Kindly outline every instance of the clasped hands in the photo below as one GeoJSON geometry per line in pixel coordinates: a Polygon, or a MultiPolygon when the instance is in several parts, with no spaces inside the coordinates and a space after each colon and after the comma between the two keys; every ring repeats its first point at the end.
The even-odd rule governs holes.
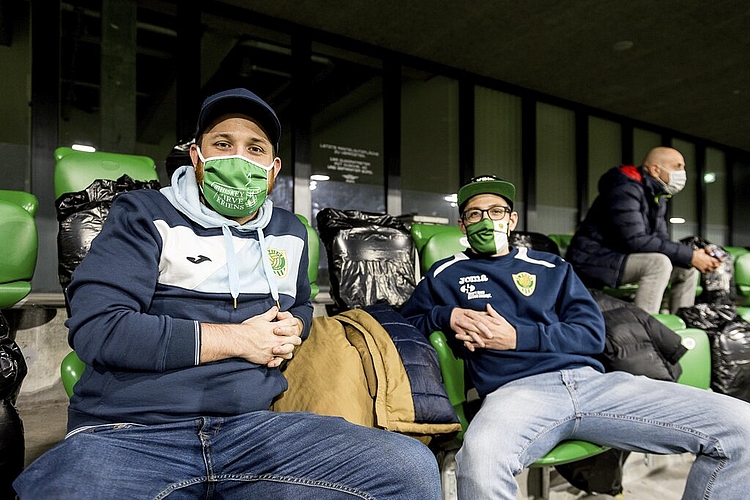
{"type": "Polygon", "coordinates": [[[506,350],[515,349],[517,344],[517,333],[515,328],[488,303],[484,311],[478,311],[460,308],[454,308],[451,314],[450,325],[455,334],[456,339],[463,342],[465,347],[472,352],[479,348],[506,350]]]}
{"type": "Polygon", "coordinates": [[[283,361],[292,359],[294,348],[302,343],[303,322],[287,311],[280,311],[275,305],[265,312],[247,319],[240,324],[210,324],[202,323],[201,363],[206,363],[231,358],[241,358],[253,363],[273,368],[279,367],[283,361]]]}
{"type": "Polygon", "coordinates": [[[301,337],[303,326],[300,320],[287,311],[281,311],[275,306],[262,314],[245,320],[242,325],[252,326],[253,334],[246,339],[257,347],[257,355],[246,359],[259,364],[265,364],[270,368],[275,368],[280,366],[284,360],[292,359],[294,349],[302,343],[301,337]]]}

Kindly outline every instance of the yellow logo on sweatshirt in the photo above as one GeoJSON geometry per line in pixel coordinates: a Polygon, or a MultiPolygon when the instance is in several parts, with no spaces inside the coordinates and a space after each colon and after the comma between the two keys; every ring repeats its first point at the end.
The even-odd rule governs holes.
{"type": "Polygon", "coordinates": [[[520,272],[512,275],[513,281],[517,288],[523,295],[528,297],[534,293],[536,284],[536,275],[531,274],[527,272],[520,272]]]}
{"type": "Polygon", "coordinates": [[[268,253],[270,260],[272,269],[275,275],[279,278],[283,278],[287,275],[288,269],[288,265],[287,261],[286,252],[281,250],[273,249],[269,249],[268,253]]]}

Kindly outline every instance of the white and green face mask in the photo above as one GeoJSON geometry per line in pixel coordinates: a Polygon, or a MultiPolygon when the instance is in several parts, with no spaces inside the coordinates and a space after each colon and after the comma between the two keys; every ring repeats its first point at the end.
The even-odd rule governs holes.
{"type": "Polygon", "coordinates": [[[204,158],[199,147],[197,152],[200,159],[203,163],[204,175],[201,189],[206,202],[217,212],[227,217],[236,218],[246,217],[256,212],[267,198],[269,172],[273,169],[274,163],[267,167],[255,163],[241,155],[220,156],[204,158]]]}
{"type": "Polygon", "coordinates": [[[480,254],[493,255],[504,251],[508,246],[508,221],[504,220],[492,220],[488,218],[483,218],[482,220],[473,224],[466,226],[466,232],[468,241],[472,249],[480,254]]]}

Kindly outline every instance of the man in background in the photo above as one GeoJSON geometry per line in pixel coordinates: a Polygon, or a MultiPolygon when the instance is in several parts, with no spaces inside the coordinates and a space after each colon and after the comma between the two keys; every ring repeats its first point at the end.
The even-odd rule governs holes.
{"type": "Polygon", "coordinates": [[[678,150],[667,147],[656,147],[647,154],[640,166],[616,166],[604,173],[598,183],[598,195],[572,239],[565,257],[586,285],[593,288],[612,287],[633,283],[638,285],[634,300],[635,304],[651,314],[660,312],[665,293],[669,285],[668,308],[672,314],[682,307],[694,306],[698,274],[715,271],[723,262],[702,248],[694,249],[688,245],[670,240],[667,228],[666,216],[668,200],[684,188],[687,177],[684,158],[678,150]]]}

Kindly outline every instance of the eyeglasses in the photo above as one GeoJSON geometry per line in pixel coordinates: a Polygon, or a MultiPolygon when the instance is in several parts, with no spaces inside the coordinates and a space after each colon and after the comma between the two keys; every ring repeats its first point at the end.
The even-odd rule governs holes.
{"type": "Polygon", "coordinates": [[[465,211],[461,216],[464,222],[471,224],[476,223],[482,220],[486,212],[491,220],[500,220],[513,211],[509,206],[494,206],[487,209],[473,209],[465,211]]]}

